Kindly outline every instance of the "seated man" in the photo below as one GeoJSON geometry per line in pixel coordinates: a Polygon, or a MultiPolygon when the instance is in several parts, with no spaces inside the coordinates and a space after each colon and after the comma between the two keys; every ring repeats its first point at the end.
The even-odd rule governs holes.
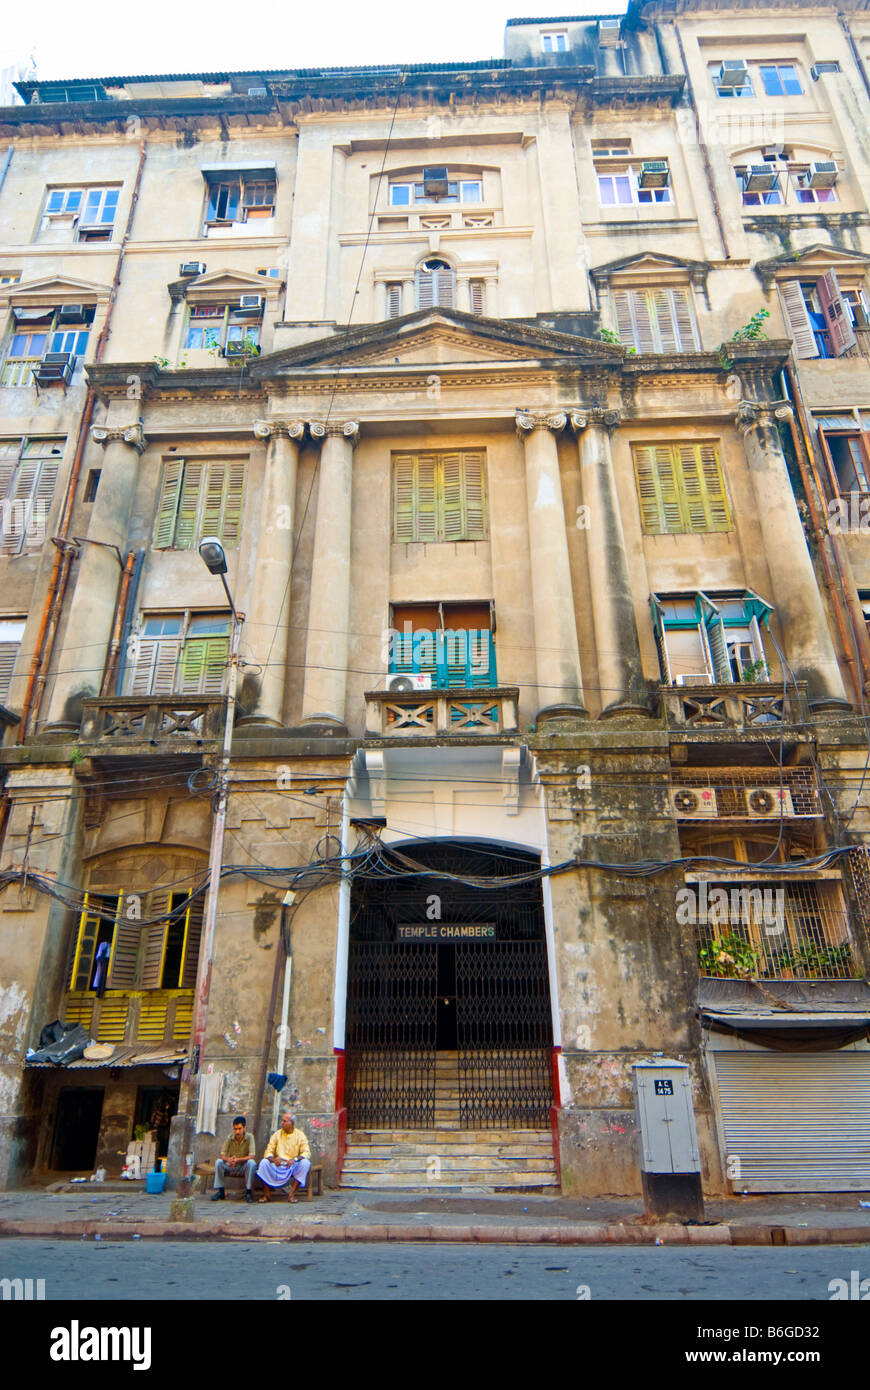
{"type": "MultiPolygon", "coordinates": [[[[266,1187],[283,1188],[292,1181],[288,1199],[292,1203],[296,1202],[295,1192],[298,1186],[305,1187],[311,1165],[309,1143],[304,1133],[295,1128],[293,1115],[286,1111],[282,1117],[281,1128],[272,1135],[257,1171],[259,1177],[266,1187]]],[[[265,1202],[269,1200],[268,1193],[258,1200],[265,1202]]]]}
{"type": "Polygon", "coordinates": [[[242,1116],[237,1116],[233,1122],[233,1131],[231,1137],[227,1140],[215,1166],[215,1189],[211,1201],[225,1200],[225,1178],[227,1173],[237,1174],[244,1170],[246,1187],[245,1198],[247,1203],[253,1202],[252,1185],[256,1167],[254,1137],[246,1133],[246,1119],[242,1116]]]}

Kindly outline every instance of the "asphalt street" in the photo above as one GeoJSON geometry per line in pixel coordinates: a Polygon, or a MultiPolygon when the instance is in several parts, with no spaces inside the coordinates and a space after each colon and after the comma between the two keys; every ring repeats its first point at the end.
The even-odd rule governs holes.
{"type": "Polygon", "coordinates": [[[831,1300],[831,1280],[870,1277],[870,1248],[849,1245],[801,1248],[717,1247],[694,1249],[657,1247],[597,1248],[387,1244],[332,1245],[262,1240],[229,1244],[131,1240],[56,1241],[22,1238],[0,1240],[0,1278],[45,1279],[45,1300],[327,1300],[331,1301],[568,1300],[676,1301],[831,1300]]]}

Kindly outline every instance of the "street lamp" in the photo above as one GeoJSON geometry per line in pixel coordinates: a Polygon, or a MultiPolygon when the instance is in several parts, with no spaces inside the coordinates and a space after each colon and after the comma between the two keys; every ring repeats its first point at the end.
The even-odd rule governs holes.
{"type": "Polygon", "coordinates": [[[178,1188],[179,1196],[188,1197],[192,1191],[194,1124],[193,1112],[194,1096],[193,1078],[199,1073],[206,1028],[226,819],[230,758],[237,684],[240,637],[244,614],[238,614],[226,581],[227,561],[223,545],[218,537],[204,537],[199,544],[199,552],[209,572],[221,578],[233,619],[222,756],[218,774],[218,790],[210,844],[208,889],[204,914],[197,974],[187,1075],[187,1094],[184,1113],[181,1181],[178,1188]]]}

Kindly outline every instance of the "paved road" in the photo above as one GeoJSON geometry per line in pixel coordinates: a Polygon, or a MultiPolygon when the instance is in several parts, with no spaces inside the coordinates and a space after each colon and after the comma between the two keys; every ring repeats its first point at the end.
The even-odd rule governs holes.
{"type": "Polygon", "coordinates": [[[836,1277],[849,1281],[852,1269],[870,1278],[870,1251],[865,1247],[782,1248],[714,1247],[703,1250],[647,1247],[622,1249],[545,1247],[357,1244],[331,1245],[258,1241],[220,1244],[149,1241],[49,1241],[22,1238],[0,1240],[0,1277],[46,1279],[46,1299],[273,1300],[277,1299],[359,1301],[386,1300],[577,1300],[579,1286],[586,1286],[591,1300],[710,1300],[736,1302],[770,1299],[798,1301],[831,1299],[827,1284],[836,1277]]]}

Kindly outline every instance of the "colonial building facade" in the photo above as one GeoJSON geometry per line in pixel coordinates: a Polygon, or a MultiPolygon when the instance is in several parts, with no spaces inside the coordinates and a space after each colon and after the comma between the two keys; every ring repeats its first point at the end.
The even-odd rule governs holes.
{"type": "Polygon", "coordinates": [[[868,767],[870,419],[870,17],[863,2],[720,5],[712,0],[633,1],[622,17],[508,21],[503,59],[422,66],[18,82],[22,103],[0,111],[0,306],[4,319],[0,391],[3,848],[0,905],[0,1183],[119,1166],[129,1140],[154,1128],[174,1179],[208,1157],[239,1110],[263,1140],[279,1107],[296,1109],[335,1183],[549,1187],[577,1194],[640,1191],[631,1066],[663,1054],[689,1064],[705,1191],[845,1190],[870,1186],[868,767]],[[102,1046],[57,1065],[38,1056],[43,1027],[59,1018],[102,1046]],[[199,554],[205,538],[221,543],[225,584],[199,554]]]}

